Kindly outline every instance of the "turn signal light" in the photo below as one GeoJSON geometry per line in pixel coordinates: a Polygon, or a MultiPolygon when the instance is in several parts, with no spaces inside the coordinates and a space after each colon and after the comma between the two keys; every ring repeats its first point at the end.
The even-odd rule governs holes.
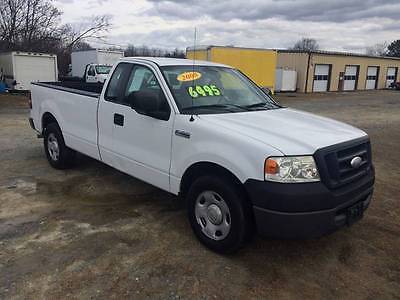
{"type": "Polygon", "coordinates": [[[271,159],[267,159],[265,162],[265,173],[268,174],[277,174],[279,172],[279,168],[278,164],[275,160],[271,159]]]}

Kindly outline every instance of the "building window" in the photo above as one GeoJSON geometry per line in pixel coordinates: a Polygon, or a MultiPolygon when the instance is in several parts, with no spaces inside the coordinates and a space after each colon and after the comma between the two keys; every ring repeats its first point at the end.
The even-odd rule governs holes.
{"type": "Polygon", "coordinates": [[[314,80],[323,80],[327,81],[329,77],[328,75],[315,75],[314,78],[314,80]]]}
{"type": "Polygon", "coordinates": [[[357,76],[355,75],[345,75],[344,78],[344,80],[356,80],[357,78],[357,76]]]}

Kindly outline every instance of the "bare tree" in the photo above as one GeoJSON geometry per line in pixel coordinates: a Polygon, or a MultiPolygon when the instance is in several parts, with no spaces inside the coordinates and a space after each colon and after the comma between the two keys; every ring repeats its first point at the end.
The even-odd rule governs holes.
{"type": "Polygon", "coordinates": [[[51,30],[52,28],[56,28],[58,25],[61,12],[56,8],[48,1],[36,0],[25,0],[25,8],[22,13],[24,20],[23,32],[21,32],[22,37],[24,44],[29,45],[36,41],[40,41],[51,40],[56,38],[56,33],[51,30]]]}
{"type": "Polygon", "coordinates": [[[388,49],[388,43],[386,42],[382,42],[384,43],[378,43],[372,46],[367,47],[366,49],[366,53],[367,55],[378,56],[383,56],[387,55],[388,49]]]}
{"type": "Polygon", "coordinates": [[[177,48],[175,50],[171,51],[159,48],[150,48],[147,46],[135,47],[134,45],[130,44],[125,50],[124,52],[126,57],[135,56],[147,56],[166,57],[185,58],[185,53],[184,51],[177,48]]]}
{"type": "MultiPolygon", "coordinates": [[[[72,49],[72,50],[77,51],[92,50],[94,49],[89,43],[82,41],[75,43],[72,49]]],[[[111,48],[110,50],[112,50],[111,48]]]]}
{"type": "Polygon", "coordinates": [[[318,50],[319,48],[319,46],[317,40],[312,38],[304,38],[304,36],[301,40],[297,41],[291,49],[294,50],[314,51],[318,50]]]}
{"type": "Polygon", "coordinates": [[[71,49],[77,44],[84,41],[89,38],[103,38],[105,33],[108,31],[111,25],[109,16],[96,16],[78,27],[68,24],[60,27],[60,17],[62,13],[53,4],[51,0],[0,0],[0,42],[1,50],[47,51],[56,47],[63,47],[71,49]]]}
{"type": "Polygon", "coordinates": [[[57,26],[61,12],[53,6],[51,2],[47,0],[0,0],[0,37],[3,46],[3,50],[30,50],[41,45],[43,49],[48,48],[48,43],[53,44],[57,37],[57,30],[54,30],[57,26]]]}
{"type": "MultiPolygon", "coordinates": [[[[0,36],[2,41],[6,41],[10,44],[15,44],[18,38],[18,32],[21,25],[23,21],[21,13],[21,10],[24,4],[24,0],[17,0],[13,1],[5,0],[0,0],[0,36]]],[[[3,43],[5,47],[6,45],[3,43]]]]}
{"type": "Polygon", "coordinates": [[[388,55],[394,57],[400,57],[400,39],[392,42],[388,47],[388,55]]]}
{"type": "Polygon", "coordinates": [[[76,28],[69,24],[64,26],[62,30],[63,30],[63,35],[66,41],[66,48],[71,49],[78,43],[84,41],[88,39],[104,39],[106,34],[109,30],[111,26],[111,17],[107,15],[102,16],[94,16],[90,21],[83,24],[82,23],[80,27],[76,28]]]}
{"type": "Polygon", "coordinates": [[[62,12],[54,6],[52,0],[0,0],[0,51],[8,51],[12,50],[42,52],[49,52],[57,54],[60,72],[65,73],[70,62],[70,52],[77,49],[87,49],[91,48],[86,39],[100,39],[104,38],[111,25],[109,16],[96,16],[87,22],[83,23],[78,26],[70,24],[60,25],[60,17],[62,12]]]}
{"type": "Polygon", "coordinates": [[[133,45],[131,44],[125,49],[124,54],[127,57],[132,57],[136,55],[136,47],[133,45]]]}

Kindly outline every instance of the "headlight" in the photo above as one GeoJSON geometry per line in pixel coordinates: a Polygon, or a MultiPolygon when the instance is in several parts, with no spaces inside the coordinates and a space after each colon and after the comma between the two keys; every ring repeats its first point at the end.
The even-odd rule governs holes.
{"type": "Polygon", "coordinates": [[[294,183],[315,182],[320,181],[319,175],[313,156],[299,156],[297,157],[272,157],[268,158],[265,162],[265,180],[270,181],[286,183],[294,183]]]}

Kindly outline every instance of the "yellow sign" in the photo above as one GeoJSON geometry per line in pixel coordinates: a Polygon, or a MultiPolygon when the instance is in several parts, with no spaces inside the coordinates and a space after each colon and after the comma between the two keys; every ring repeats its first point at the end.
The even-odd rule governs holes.
{"type": "Polygon", "coordinates": [[[198,72],[187,72],[180,74],[177,78],[178,81],[184,82],[193,81],[197,80],[201,78],[202,74],[198,72]]]}

